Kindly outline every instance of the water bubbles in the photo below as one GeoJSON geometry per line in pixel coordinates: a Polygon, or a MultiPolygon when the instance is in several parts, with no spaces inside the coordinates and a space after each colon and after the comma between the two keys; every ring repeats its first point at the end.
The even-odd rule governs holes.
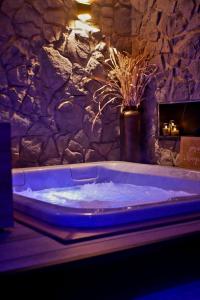
{"type": "Polygon", "coordinates": [[[49,203],[67,207],[76,208],[90,208],[94,209],[113,208],[118,208],[125,207],[129,209],[135,206],[146,204],[165,202],[172,198],[176,197],[185,196],[190,196],[192,195],[184,191],[180,191],[164,190],[164,189],[152,186],[140,186],[132,184],[128,184],[109,182],[102,183],[95,183],[76,186],[61,188],[53,188],[36,191],[32,191],[31,189],[21,192],[17,192],[17,193],[31,198],[49,203]]]}

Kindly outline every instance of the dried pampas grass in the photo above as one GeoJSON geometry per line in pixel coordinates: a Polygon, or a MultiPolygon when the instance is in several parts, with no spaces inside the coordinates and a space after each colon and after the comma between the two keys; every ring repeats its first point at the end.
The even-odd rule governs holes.
{"type": "Polygon", "coordinates": [[[109,53],[110,58],[108,64],[109,71],[108,73],[108,77],[106,81],[95,77],[96,80],[104,84],[97,90],[96,90],[93,96],[93,100],[98,103],[98,111],[93,122],[93,126],[100,115],[107,105],[116,101],[120,101],[120,107],[130,106],[138,108],[143,98],[145,88],[152,78],[157,70],[156,65],[149,63],[150,59],[150,56],[141,54],[135,57],[131,55],[122,53],[114,48],[109,48],[109,53]]]}

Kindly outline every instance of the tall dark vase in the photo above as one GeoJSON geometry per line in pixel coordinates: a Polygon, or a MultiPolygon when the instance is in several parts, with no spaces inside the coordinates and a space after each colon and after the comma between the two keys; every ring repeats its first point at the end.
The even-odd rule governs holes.
{"type": "Polygon", "coordinates": [[[140,162],[140,113],[136,107],[126,107],[121,111],[120,118],[120,158],[122,161],[135,162],[140,162]]]}

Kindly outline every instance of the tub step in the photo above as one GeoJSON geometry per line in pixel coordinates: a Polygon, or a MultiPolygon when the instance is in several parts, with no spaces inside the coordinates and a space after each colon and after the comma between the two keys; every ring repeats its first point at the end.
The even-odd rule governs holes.
{"type": "Polygon", "coordinates": [[[92,167],[78,167],[80,168],[72,167],[70,168],[71,176],[72,180],[75,182],[85,183],[89,183],[96,182],[99,176],[98,166],[94,166],[92,167]]]}

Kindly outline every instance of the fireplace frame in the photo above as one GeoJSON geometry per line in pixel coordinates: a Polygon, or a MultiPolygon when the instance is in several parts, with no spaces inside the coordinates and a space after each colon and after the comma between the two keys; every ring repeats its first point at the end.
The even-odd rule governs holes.
{"type": "Polygon", "coordinates": [[[177,121],[180,117],[182,114],[186,115],[186,121],[188,121],[187,117],[188,118],[191,114],[191,110],[194,110],[194,108],[190,108],[194,105],[194,107],[199,109],[199,110],[196,110],[197,112],[193,121],[196,125],[199,119],[199,124],[200,124],[200,99],[195,99],[197,100],[189,101],[165,102],[159,103],[157,105],[157,127],[156,134],[158,139],[166,139],[173,140],[180,139],[181,136],[189,136],[200,137],[200,125],[199,126],[196,131],[198,132],[196,133],[192,133],[192,131],[188,129],[188,130],[183,127],[181,127],[181,122],[183,123],[184,120],[177,121]],[[172,115],[171,119],[175,119],[175,123],[179,126],[180,130],[180,134],[176,136],[172,136],[170,135],[164,136],[162,133],[162,127],[161,125],[166,122],[167,124],[170,120],[169,116],[168,118],[167,116],[165,120],[163,120],[163,111],[160,110],[166,108],[167,108],[168,112],[174,108],[178,109],[178,107],[184,111],[179,112],[179,116],[177,116],[176,117],[176,113],[172,114],[172,115]],[[188,113],[187,111],[187,106],[189,106],[188,110],[190,111],[188,113]],[[199,117],[198,115],[198,111],[199,111],[199,117]]]}

